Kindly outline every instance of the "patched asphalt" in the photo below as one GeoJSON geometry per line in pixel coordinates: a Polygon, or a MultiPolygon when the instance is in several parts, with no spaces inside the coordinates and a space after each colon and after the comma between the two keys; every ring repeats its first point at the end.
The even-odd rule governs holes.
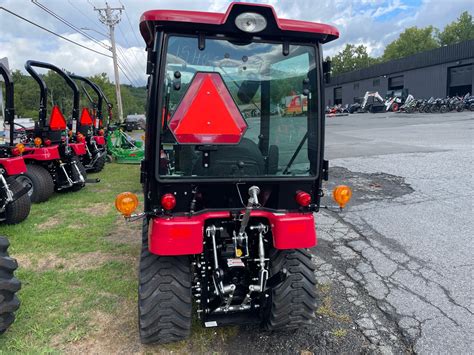
{"type": "MultiPolygon", "coordinates": [[[[474,113],[465,112],[440,115],[422,114],[367,114],[327,119],[327,155],[330,159],[332,181],[326,185],[328,196],[333,185],[343,182],[354,188],[354,202],[341,213],[327,195],[323,202],[329,207],[316,216],[319,241],[337,255],[331,257],[324,248],[320,249],[321,256],[343,275],[347,277],[368,295],[389,324],[394,324],[398,331],[398,340],[407,346],[406,350],[418,353],[451,353],[466,354],[474,352],[473,275],[473,229],[474,137],[473,129],[474,113]]],[[[367,331],[373,325],[366,316],[357,326],[374,343],[367,331]]],[[[327,278],[328,284],[335,281],[331,278],[327,278]]]]}

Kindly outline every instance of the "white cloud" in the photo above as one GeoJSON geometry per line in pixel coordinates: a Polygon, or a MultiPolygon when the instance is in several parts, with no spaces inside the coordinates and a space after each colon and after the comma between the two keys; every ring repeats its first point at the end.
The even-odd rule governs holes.
{"type": "MultiPolygon", "coordinates": [[[[405,27],[434,25],[439,28],[454,20],[464,10],[473,10],[472,0],[451,0],[447,2],[439,0],[422,0],[416,7],[417,0],[318,0],[263,0],[258,2],[273,5],[279,17],[327,23],[337,26],[341,34],[340,39],[325,46],[325,55],[333,55],[343,48],[346,43],[363,44],[367,46],[371,55],[381,55],[385,45],[396,38],[405,27]]],[[[90,75],[105,72],[113,79],[112,62],[110,58],[103,57],[53,36],[22,21],[3,11],[0,11],[0,57],[7,56],[13,69],[22,69],[27,58],[50,62],[81,75],[90,75]]],[[[154,8],[202,11],[225,12],[230,2],[229,0],[203,0],[199,1],[179,0],[161,0],[157,2],[140,0],[108,0],[112,6],[119,6],[123,2],[128,16],[123,16],[116,33],[121,55],[126,58],[127,74],[133,82],[144,84],[146,59],[143,42],[138,29],[139,18],[143,12],[154,8]]],[[[51,9],[78,27],[89,27],[101,32],[107,32],[106,28],[100,23],[91,3],[97,6],[104,6],[104,0],[38,0],[51,9]]],[[[107,53],[103,48],[64,25],[27,0],[2,0],[0,5],[86,46],[107,53]]],[[[105,38],[95,32],[89,33],[106,44],[105,38]]],[[[121,82],[128,83],[127,79],[122,76],[121,82]]]]}

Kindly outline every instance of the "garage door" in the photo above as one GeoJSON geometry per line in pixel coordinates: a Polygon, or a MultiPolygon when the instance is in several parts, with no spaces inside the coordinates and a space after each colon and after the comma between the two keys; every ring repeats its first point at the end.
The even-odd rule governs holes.
{"type": "Polygon", "coordinates": [[[472,76],[473,64],[449,68],[449,96],[460,95],[464,95],[472,90],[472,76]]]}
{"type": "Polygon", "coordinates": [[[334,89],[334,104],[342,104],[342,87],[337,87],[335,88],[334,89]]]}

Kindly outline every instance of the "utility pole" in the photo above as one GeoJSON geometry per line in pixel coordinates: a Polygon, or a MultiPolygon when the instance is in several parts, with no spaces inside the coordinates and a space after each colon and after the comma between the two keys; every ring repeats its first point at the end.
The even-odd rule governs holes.
{"type": "Polygon", "coordinates": [[[119,119],[122,124],[123,120],[123,110],[121,94],[118,63],[116,48],[114,28],[120,21],[122,12],[124,10],[124,6],[115,8],[110,7],[106,1],[106,8],[98,8],[94,7],[94,10],[99,12],[99,16],[100,20],[104,25],[108,26],[109,32],[109,37],[111,44],[111,49],[113,61],[115,82],[116,92],[117,106],[119,119]]]}

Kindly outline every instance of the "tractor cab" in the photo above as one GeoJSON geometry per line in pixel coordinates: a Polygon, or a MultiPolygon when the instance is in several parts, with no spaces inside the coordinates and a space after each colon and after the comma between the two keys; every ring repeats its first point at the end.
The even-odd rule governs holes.
{"type": "MultiPolygon", "coordinates": [[[[318,211],[322,193],[321,182],[327,177],[328,162],[324,160],[324,78],[322,45],[338,38],[338,31],[329,25],[278,18],[272,6],[233,2],[225,13],[160,10],[144,12],[139,27],[147,46],[148,102],[145,153],[141,171],[144,194],[144,220],[139,293],[140,334],[143,342],[166,342],[179,340],[190,334],[192,298],[196,301],[198,314],[205,327],[255,322],[270,330],[289,330],[302,326],[314,319],[315,291],[314,267],[308,249],[316,245],[314,212],[318,211]],[[283,110],[274,110],[289,97],[299,97],[301,109],[289,118],[283,110]]],[[[116,207],[126,216],[131,217],[138,200],[132,193],[117,196],[116,207]]]]}

